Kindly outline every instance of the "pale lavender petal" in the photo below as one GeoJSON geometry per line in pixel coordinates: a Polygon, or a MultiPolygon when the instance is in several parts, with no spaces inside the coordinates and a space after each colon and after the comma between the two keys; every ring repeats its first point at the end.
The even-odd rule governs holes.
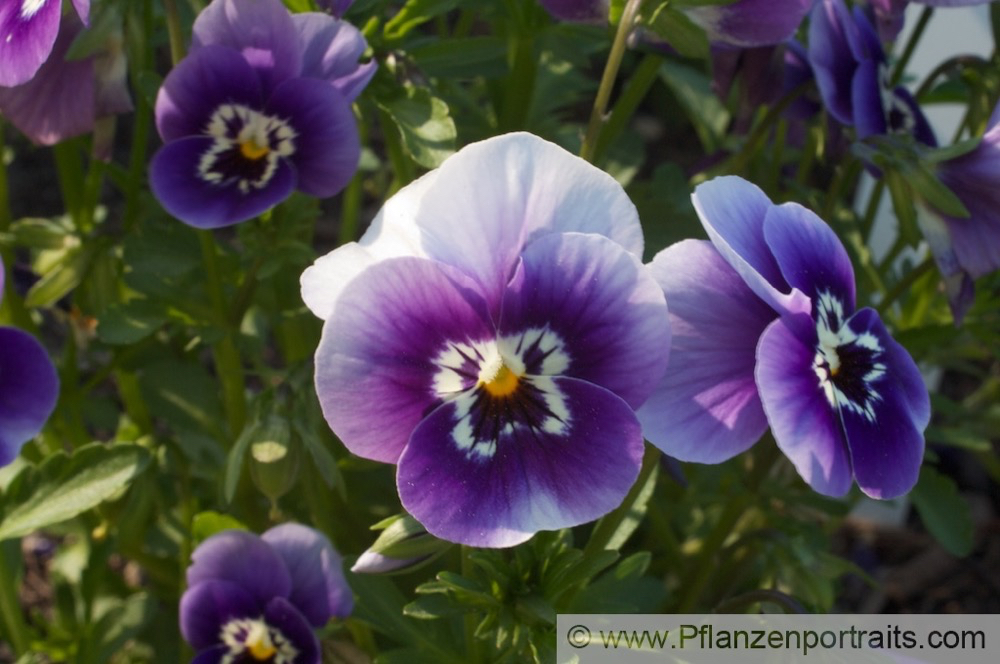
{"type": "MultiPolygon", "coordinates": [[[[258,618],[261,614],[268,600],[257,597],[239,584],[231,581],[211,579],[190,587],[185,591],[180,601],[179,610],[180,631],[185,640],[196,650],[208,648],[220,642],[220,637],[223,626],[233,618],[258,618]]],[[[234,550],[233,555],[239,557],[239,552],[234,550]]]]}
{"type": "Polygon", "coordinates": [[[341,558],[323,534],[311,528],[296,523],[287,523],[272,528],[262,534],[261,539],[270,545],[282,558],[291,578],[292,588],[288,599],[313,626],[321,627],[332,617],[344,618],[350,615],[353,605],[353,596],[343,574],[341,558]]]}
{"type": "Polygon", "coordinates": [[[810,308],[809,299],[803,293],[789,287],[764,237],[764,220],[773,205],[770,200],[758,187],[736,176],[726,176],[717,178],[699,185],[692,196],[694,206],[710,238],[718,251],[743,279],[754,293],[779,312],[807,312],[810,308]]]}
{"type": "Polygon", "coordinates": [[[522,380],[507,406],[477,402],[476,391],[470,391],[434,410],[416,429],[398,462],[397,485],[403,506],[436,537],[473,546],[504,547],[523,542],[540,530],[555,530],[591,521],[619,506],[637,476],[643,452],[642,434],[631,408],[613,393],[584,381],[570,378],[535,377],[522,380]],[[495,420],[491,408],[499,408],[507,413],[495,420]]]}
{"type": "Polygon", "coordinates": [[[0,114],[34,142],[43,145],[52,145],[68,138],[90,132],[94,125],[95,115],[94,64],[92,58],[70,61],[64,59],[71,44],[84,28],[76,16],[67,15],[63,21],[51,53],[31,79],[15,87],[0,87],[0,114]]]}
{"type": "Polygon", "coordinates": [[[214,140],[206,136],[193,136],[168,143],[156,153],[149,167],[150,186],[155,196],[169,213],[187,224],[201,228],[217,228],[244,221],[264,212],[288,197],[295,188],[296,172],[285,159],[279,159],[274,172],[262,188],[251,187],[244,192],[236,181],[216,183],[204,179],[199,173],[199,168],[205,155],[214,147],[214,140]]]}
{"type": "Polygon", "coordinates": [[[287,600],[277,596],[269,602],[264,612],[264,619],[268,626],[277,630],[290,642],[297,652],[294,662],[298,664],[321,664],[320,644],[313,630],[302,614],[287,600]]]}
{"type": "Polygon", "coordinates": [[[163,141],[171,141],[184,137],[204,134],[213,114],[222,104],[240,104],[255,109],[261,108],[263,101],[259,80],[252,69],[235,50],[221,46],[209,46],[190,54],[175,67],[167,76],[157,95],[155,111],[157,128],[163,141]]]}
{"type": "Polygon", "coordinates": [[[298,134],[294,142],[294,153],[287,157],[294,166],[298,176],[296,186],[305,193],[319,197],[330,197],[342,190],[349,182],[356,171],[360,155],[360,142],[356,122],[348,102],[331,86],[313,79],[296,78],[284,82],[278,86],[263,110],[268,116],[283,118],[298,134]]]}
{"type": "Polygon", "coordinates": [[[813,212],[794,202],[772,207],[767,213],[763,228],[766,241],[778,264],[785,281],[792,287],[806,294],[813,302],[814,307],[824,293],[835,296],[842,306],[844,314],[852,312],[855,307],[855,284],[852,264],[845,248],[833,230],[813,212]]]}
{"type": "Polygon", "coordinates": [[[10,463],[18,454],[24,443],[38,434],[56,406],[59,390],[59,380],[55,369],[44,347],[33,337],[24,331],[10,327],[0,327],[0,467],[10,463]]]}
{"type": "Polygon", "coordinates": [[[221,45],[238,51],[260,76],[265,94],[269,94],[280,82],[300,74],[302,63],[302,54],[297,32],[289,12],[280,0],[213,0],[198,16],[194,22],[192,36],[192,52],[209,45],[221,45]]]}
{"type": "Polygon", "coordinates": [[[72,3],[80,19],[89,25],[89,15],[91,0],[72,0],[72,3]]]}
{"type": "Polygon", "coordinates": [[[303,63],[300,76],[315,78],[332,83],[348,102],[352,102],[374,76],[377,64],[374,60],[360,65],[359,59],[367,48],[367,43],[360,31],[351,24],[320,13],[300,13],[292,16],[303,47],[303,63]]]}
{"type": "Polygon", "coordinates": [[[544,342],[545,334],[559,340],[558,347],[547,348],[546,374],[572,376],[609,389],[634,407],[640,406],[663,375],[670,345],[670,329],[663,292],[635,255],[603,236],[571,233],[545,235],[528,245],[523,254],[518,276],[511,284],[504,296],[500,331],[509,346],[544,342]],[[524,335],[525,330],[545,331],[536,341],[534,334],[524,335]]]}
{"type": "Polygon", "coordinates": [[[607,174],[552,143],[526,133],[512,133],[467,146],[443,163],[434,181],[424,190],[414,217],[421,234],[421,246],[428,256],[459,268],[479,282],[492,310],[498,310],[501,297],[523,247],[539,236],[555,232],[581,232],[605,235],[639,257],[642,253],[642,233],[635,208],[619,184],[607,174]]]}
{"type": "Polygon", "coordinates": [[[666,373],[648,400],[637,412],[645,437],[667,454],[685,461],[719,463],[747,449],[757,441],[768,427],[754,380],[755,354],[758,339],[765,328],[775,317],[775,312],[755,296],[709,241],[685,240],[659,252],[651,263],[650,270],[666,295],[669,304],[672,338],[670,359],[666,373]]]}
{"type": "Polygon", "coordinates": [[[48,57],[56,40],[60,20],[61,0],[5,0],[0,6],[0,86],[5,87],[17,86],[31,79],[48,57]]]}
{"type": "Polygon", "coordinates": [[[754,47],[778,44],[792,37],[812,5],[813,0],[738,0],[732,4],[685,8],[685,13],[706,30],[709,40],[714,43],[738,47],[754,47]]]}
{"type": "Polygon", "coordinates": [[[233,529],[216,533],[202,542],[192,554],[192,564],[188,567],[186,576],[190,591],[201,584],[213,581],[224,581],[234,584],[244,590],[262,606],[275,596],[288,597],[292,587],[291,578],[283,560],[276,551],[259,537],[247,531],[233,529]]]}
{"type": "Polygon", "coordinates": [[[872,360],[869,369],[857,382],[853,400],[839,404],[857,482],[863,492],[874,498],[890,499],[907,493],[917,481],[924,450],[923,429],[929,418],[929,401],[917,368],[907,353],[891,338],[874,310],[862,309],[848,321],[849,329],[858,337],[857,347],[872,360]]]}
{"type": "Polygon", "coordinates": [[[335,310],[326,323],[316,355],[316,389],[325,417],[333,430],[354,454],[379,461],[396,462],[416,425],[443,399],[476,383],[479,366],[466,365],[462,357],[475,354],[475,345],[495,335],[483,302],[467,278],[452,268],[424,259],[404,257],[385,260],[363,271],[339,297],[335,310]]]}
{"type": "MultiPolygon", "coordinates": [[[[814,365],[816,354],[816,339],[801,339],[784,320],[778,319],[769,325],[761,337],[757,351],[756,380],[764,410],[779,448],[791,461],[802,478],[816,491],[825,495],[840,496],[848,491],[852,482],[851,460],[840,419],[822,385],[814,365]]],[[[813,321],[801,313],[789,317],[804,319],[795,322],[795,329],[815,329],[813,321]]]]}

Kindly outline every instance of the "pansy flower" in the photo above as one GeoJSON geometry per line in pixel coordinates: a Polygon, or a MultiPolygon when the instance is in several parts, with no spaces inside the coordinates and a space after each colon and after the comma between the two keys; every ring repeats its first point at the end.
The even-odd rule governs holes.
{"type": "Polygon", "coordinates": [[[539,2],[553,17],[564,21],[590,23],[604,23],[608,21],[610,0],[539,0],[539,2]]]}
{"type": "Polygon", "coordinates": [[[326,624],[331,617],[345,618],[353,609],[353,597],[341,569],[341,559],[326,537],[313,529],[297,524],[288,523],[272,528],[259,537],[247,531],[237,530],[222,531],[204,540],[192,554],[192,563],[187,572],[188,587],[180,600],[180,629],[185,639],[198,653],[193,661],[197,664],[267,661],[276,664],[319,664],[321,657],[320,645],[313,630],[326,624]]]}
{"type": "Polygon", "coordinates": [[[348,448],[361,457],[397,464],[396,481],[403,507],[438,538],[476,546],[508,547],[530,538],[537,531],[563,528],[590,521],[617,507],[636,478],[644,448],[635,412],[665,371],[670,330],[663,293],[641,263],[642,234],[634,206],[613,178],[556,146],[529,134],[510,134],[470,145],[390,199],[360,242],[349,244],[320,259],[302,275],[303,300],[326,323],[316,355],[316,388],[326,420],[348,448]]]}
{"type": "MultiPolygon", "coordinates": [[[[76,15],[67,15],[61,22],[58,35],[50,56],[29,81],[15,87],[0,87],[0,114],[36,144],[52,145],[68,138],[93,131],[101,119],[130,111],[133,105],[126,84],[126,62],[120,33],[110,32],[106,47],[94,56],[68,61],[66,56],[73,42],[85,29],[76,15]]],[[[110,155],[112,136],[107,132],[94,142],[94,153],[106,160],[110,155]]]]}
{"type": "Polygon", "coordinates": [[[155,112],[158,130],[165,143],[151,161],[150,178],[153,191],[167,211],[190,225],[205,228],[225,226],[254,217],[286,198],[295,189],[317,197],[331,196],[344,188],[356,170],[361,148],[351,104],[373,75],[375,62],[361,65],[357,62],[367,45],[358,29],[324,13],[290,14],[279,0],[215,0],[195,19],[191,53],[169,73],[158,95],[155,112]]]}
{"type": "Polygon", "coordinates": [[[810,18],[808,52],[823,102],[829,113],[844,126],[854,126],[858,139],[889,133],[907,133],[926,145],[936,146],[936,140],[927,120],[913,96],[902,86],[891,87],[889,65],[879,37],[865,9],[858,5],[849,10],[842,0],[822,0],[813,8],[810,18]]]}
{"type": "Polygon", "coordinates": [[[719,463],[751,447],[769,426],[778,445],[810,487],[825,495],[843,495],[855,479],[864,493],[875,498],[891,498],[908,492],[916,481],[924,449],[923,431],[930,417],[929,396],[913,359],[889,334],[873,308],[856,309],[854,276],[847,252],[832,230],[812,212],[794,203],[775,205],[755,186],[737,177],[721,177],[698,186],[692,199],[712,242],[687,240],[661,251],[650,266],[669,300],[673,337],[670,370],[639,413],[647,439],[680,460],[719,463]]]}
{"type": "MultiPolygon", "coordinates": [[[[17,328],[0,326],[0,467],[12,462],[25,443],[39,433],[56,406],[59,390],[59,382],[55,368],[43,346],[31,335],[17,328]]],[[[0,295],[4,286],[4,268],[0,262],[0,295]]]]}
{"type": "Polygon", "coordinates": [[[317,0],[317,4],[319,7],[328,11],[338,18],[342,16],[350,7],[353,4],[354,0],[317,0]]]}
{"type": "Polygon", "coordinates": [[[705,30],[710,42],[717,45],[746,48],[779,44],[791,38],[812,6],[814,0],[737,0],[727,4],[684,7],[683,12],[705,30]]]}
{"type": "MultiPolygon", "coordinates": [[[[33,78],[52,50],[58,34],[62,9],[62,0],[5,0],[0,6],[0,86],[9,87],[20,85],[33,78]]],[[[80,19],[86,24],[89,18],[90,0],[73,0],[73,5],[80,19]]]]}

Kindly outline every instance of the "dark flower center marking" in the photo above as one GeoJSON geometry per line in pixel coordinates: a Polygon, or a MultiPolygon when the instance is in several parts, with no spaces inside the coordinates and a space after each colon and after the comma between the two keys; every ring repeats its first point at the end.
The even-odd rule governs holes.
{"type": "Polygon", "coordinates": [[[294,154],[297,133],[285,120],[264,114],[240,104],[223,104],[214,111],[205,132],[214,139],[211,148],[203,154],[198,167],[199,176],[206,181],[222,186],[236,184],[242,193],[267,186],[274,174],[281,158],[286,158],[294,154]]]}
{"type": "Polygon", "coordinates": [[[238,662],[269,662],[273,664],[292,664],[299,652],[280,631],[269,625],[262,619],[239,618],[228,621],[222,628],[221,639],[229,650],[220,660],[221,664],[234,664],[238,662]]]}
{"type": "Polygon", "coordinates": [[[893,133],[911,133],[915,130],[917,123],[916,115],[911,107],[897,94],[890,81],[890,71],[885,63],[879,65],[880,88],[879,92],[884,115],[886,119],[887,131],[893,133]]]}
{"type": "Polygon", "coordinates": [[[846,409],[874,423],[876,419],[875,405],[883,399],[874,385],[886,375],[886,365],[880,360],[884,351],[878,338],[869,332],[855,333],[844,319],[843,304],[828,291],[819,294],[815,313],[818,341],[812,367],[819,380],[819,384],[831,406],[836,409],[846,409]]]}
{"type": "Polygon", "coordinates": [[[485,460],[491,458],[504,441],[516,433],[526,433],[537,438],[543,434],[560,435],[568,434],[571,416],[565,399],[552,377],[562,375],[571,363],[560,336],[547,328],[533,328],[521,333],[483,342],[451,343],[433,361],[438,368],[432,384],[436,395],[455,404],[455,425],[452,431],[453,443],[471,457],[485,460]]]}

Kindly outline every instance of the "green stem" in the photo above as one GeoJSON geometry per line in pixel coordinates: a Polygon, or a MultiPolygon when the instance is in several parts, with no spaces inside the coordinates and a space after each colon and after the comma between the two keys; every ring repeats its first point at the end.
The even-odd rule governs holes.
{"type": "Polygon", "coordinates": [[[864,239],[869,237],[873,226],[875,217],[885,189],[885,180],[880,178],[874,185],[869,197],[868,203],[865,210],[861,225],[861,232],[864,239]]]}
{"type": "Polygon", "coordinates": [[[914,268],[895,284],[892,288],[879,303],[876,308],[880,315],[884,315],[885,313],[901,295],[909,291],[916,281],[933,268],[935,264],[933,257],[929,257],[914,268]]]}
{"type": "Polygon", "coordinates": [[[211,348],[217,376],[223,387],[223,401],[231,438],[230,443],[234,442],[242,430],[246,419],[245,383],[242,362],[234,341],[234,327],[225,316],[227,309],[216,257],[216,250],[213,237],[210,231],[200,230],[198,234],[201,246],[207,288],[212,305],[224,330],[224,336],[211,348]]]}
{"type": "Polygon", "coordinates": [[[15,657],[27,652],[31,642],[31,634],[28,626],[24,619],[17,587],[17,578],[14,568],[9,564],[8,554],[20,540],[0,546],[0,618],[4,627],[3,632],[13,649],[15,657]]]}
{"type": "Polygon", "coordinates": [[[500,132],[504,133],[525,128],[532,99],[537,71],[534,38],[528,26],[517,25],[509,39],[508,49],[510,64],[510,68],[504,100],[499,116],[498,124],[500,132]]]}
{"type": "MultiPolygon", "coordinates": [[[[127,232],[135,228],[140,218],[141,191],[145,181],[148,139],[152,121],[152,111],[143,94],[137,94],[135,99],[134,126],[129,158],[129,164],[125,197],[124,227],[127,232]]],[[[129,57],[135,64],[130,70],[133,89],[140,90],[140,73],[152,70],[152,50],[146,47],[154,31],[152,1],[145,0],[140,7],[130,7],[129,20],[139,24],[134,30],[126,30],[126,34],[136,34],[135,43],[130,44],[129,57]]]]}
{"type": "Polygon", "coordinates": [[[772,127],[782,116],[786,108],[802,94],[812,83],[811,81],[802,84],[791,90],[780,99],[774,106],[770,107],[762,119],[755,127],[753,131],[739,152],[724,163],[718,171],[728,173],[738,173],[743,171],[752,157],[756,154],[759,146],[766,138],[772,127]]]}
{"type": "Polygon", "coordinates": [[[344,191],[342,199],[341,216],[341,222],[339,232],[339,244],[343,245],[357,239],[361,205],[363,176],[359,170],[352,178],[348,186],[344,191]]]}
{"type": "Polygon", "coordinates": [[[580,151],[580,157],[593,163],[599,138],[605,119],[605,115],[612,91],[626,48],[627,37],[635,23],[642,0],[628,0],[619,23],[608,57],[589,120],[587,130],[580,151]]]}
{"type": "Polygon", "coordinates": [[[84,191],[81,185],[84,181],[83,169],[76,141],[71,140],[56,144],[53,148],[53,153],[56,164],[59,182],[65,210],[75,222],[79,219],[84,203],[84,191]]]}
{"type": "Polygon", "coordinates": [[[389,189],[386,193],[387,198],[414,179],[414,172],[413,165],[403,148],[397,128],[389,114],[383,110],[379,109],[378,116],[386,149],[393,171],[394,177],[389,189]]]}
{"type": "Polygon", "coordinates": [[[169,39],[170,50],[172,63],[175,65],[179,63],[185,54],[184,40],[180,17],[174,0],[163,0],[169,39]]]}
{"type": "Polygon", "coordinates": [[[634,73],[625,86],[599,136],[594,153],[594,160],[598,161],[603,156],[610,145],[622,132],[640,104],[658,77],[659,70],[663,61],[662,57],[656,54],[647,54],[636,68],[634,73]]]}
{"type": "MultiPolygon", "coordinates": [[[[474,613],[468,613],[463,616],[464,631],[466,646],[466,657],[465,661],[469,664],[477,664],[482,661],[481,643],[476,637],[475,632],[477,625],[477,615],[474,613]]],[[[461,545],[461,572],[463,576],[467,578],[471,576],[475,568],[469,555],[476,549],[466,545],[461,545]]]]}
{"type": "Polygon", "coordinates": [[[897,61],[890,78],[890,84],[893,88],[900,82],[910,59],[925,30],[930,19],[933,14],[933,7],[928,6],[924,8],[912,33],[902,53],[897,61]]]}
{"type": "Polygon", "coordinates": [[[608,544],[625,518],[634,513],[637,504],[641,499],[649,500],[649,494],[645,491],[648,480],[657,468],[660,460],[660,451],[647,443],[638,477],[620,506],[610,513],[600,519],[592,531],[584,551],[584,557],[590,557],[608,548],[608,544]]]}

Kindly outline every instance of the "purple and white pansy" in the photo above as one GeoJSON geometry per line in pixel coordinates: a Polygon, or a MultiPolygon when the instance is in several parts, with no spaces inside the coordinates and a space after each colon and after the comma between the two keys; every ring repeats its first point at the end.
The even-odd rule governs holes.
{"type": "MultiPolygon", "coordinates": [[[[0,6],[0,87],[10,87],[20,85],[32,79],[51,52],[58,33],[62,11],[62,0],[5,0],[0,6]]],[[[72,3],[80,19],[86,24],[89,18],[90,0],[73,0],[72,3]]]]}
{"type": "Polygon", "coordinates": [[[592,520],[617,507],[638,475],[644,443],[633,409],[642,404],[665,371],[670,333],[664,294],[641,262],[642,234],[635,208],[613,178],[557,146],[529,134],[498,136],[466,147],[389,200],[362,239],[319,259],[302,277],[302,298],[325,323],[316,358],[316,388],[327,422],[354,454],[397,465],[397,486],[403,506],[436,537],[475,546],[502,547],[525,541],[537,531],[568,527],[592,520]]]}
{"type": "Polygon", "coordinates": [[[275,664],[320,664],[322,651],[314,630],[323,626],[332,618],[346,618],[353,609],[353,596],[341,569],[341,558],[324,535],[308,527],[291,522],[270,529],[260,536],[241,530],[225,530],[208,538],[192,553],[192,563],[187,571],[188,587],[180,601],[180,627],[183,637],[198,652],[192,664],[266,661],[275,664]]]}
{"type": "Polygon", "coordinates": [[[670,371],[638,413],[647,438],[667,453],[682,460],[710,463],[722,462],[752,446],[769,426],[778,445],[812,489],[827,495],[843,495],[855,480],[865,494],[877,498],[892,498],[908,492],[916,482],[924,450],[923,431],[930,417],[929,397],[916,364],[901,345],[891,338],[876,312],[869,308],[855,309],[855,281],[849,257],[833,230],[812,212],[794,203],[774,205],[759,188],[737,177],[722,177],[700,185],[693,196],[695,207],[712,241],[686,240],[665,249],[654,258],[651,267],[669,302],[673,336],[670,371]]]}
{"type": "Polygon", "coordinates": [[[150,166],[151,188],[166,210],[190,225],[205,228],[222,227],[252,218],[285,199],[294,190],[325,198],[341,191],[354,174],[360,155],[360,144],[351,104],[374,74],[376,63],[359,64],[358,59],[367,47],[364,37],[351,25],[324,13],[290,14],[279,0],[214,0],[195,20],[191,53],[167,75],[156,102],[156,123],[165,145],[155,155],[150,166]]]}

